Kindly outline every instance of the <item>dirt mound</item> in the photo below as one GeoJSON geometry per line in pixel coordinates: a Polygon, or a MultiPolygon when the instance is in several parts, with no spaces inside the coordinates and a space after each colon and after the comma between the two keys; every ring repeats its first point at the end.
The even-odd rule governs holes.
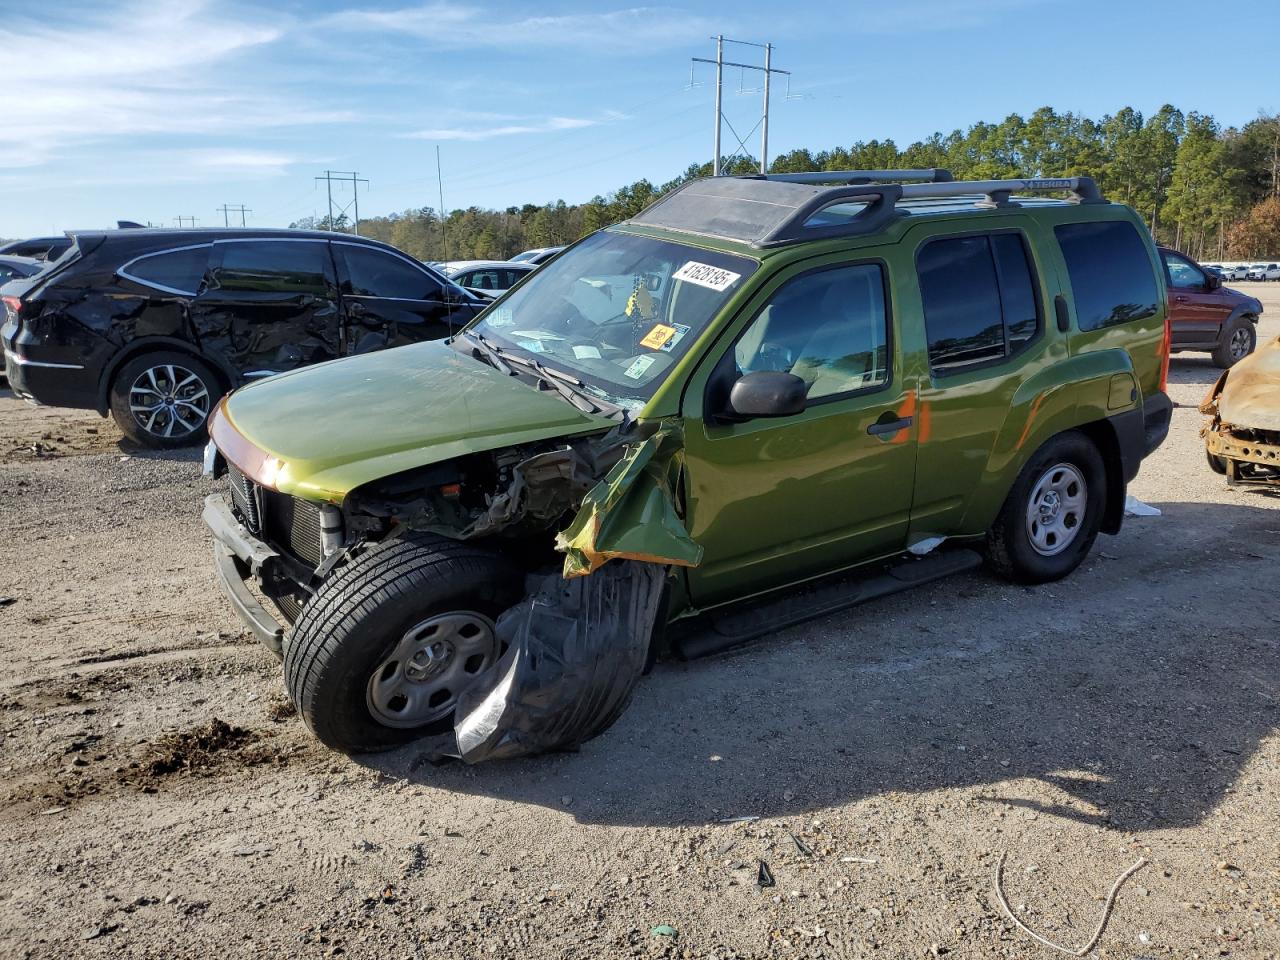
{"type": "Polygon", "coordinates": [[[257,739],[257,735],[245,729],[232,726],[219,718],[214,718],[207,724],[192,730],[169,734],[161,738],[153,745],[144,767],[145,773],[157,777],[179,772],[205,772],[219,763],[219,758],[214,755],[221,751],[237,750],[257,739]]]}

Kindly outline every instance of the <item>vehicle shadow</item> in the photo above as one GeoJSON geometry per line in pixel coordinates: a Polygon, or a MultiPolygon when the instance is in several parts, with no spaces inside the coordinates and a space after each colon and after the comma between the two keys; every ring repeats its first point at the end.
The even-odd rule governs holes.
{"type": "Polygon", "coordinates": [[[729,654],[702,661],[662,663],[640,685],[631,706],[613,728],[574,753],[479,765],[431,764],[420,747],[363,759],[386,775],[476,795],[569,810],[580,822],[646,826],[709,823],[732,816],[792,816],[881,794],[978,787],[985,796],[1087,823],[1134,830],[1192,825],[1211,813],[1261,742],[1280,726],[1280,614],[1269,586],[1280,554],[1280,512],[1272,506],[1161,502],[1163,517],[1130,520],[1120,537],[1102,537],[1084,566],[1064,582],[1033,588],[1015,587],[979,571],[803,624],[729,654]],[[1034,790],[1037,801],[1023,778],[1034,778],[1050,788],[1034,790]]]}
{"type": "Polygon", "coordinates": [[[1168,380],[1172,384],[1204,386],[1206,389],[1216,381],[1223,371],[1216,366],[1208,354],[1180,353],[1171,357],[1168,380]]]}

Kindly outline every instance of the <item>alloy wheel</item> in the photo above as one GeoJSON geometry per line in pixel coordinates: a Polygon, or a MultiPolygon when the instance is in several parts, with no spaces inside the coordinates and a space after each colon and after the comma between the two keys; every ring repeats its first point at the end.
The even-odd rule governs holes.
{"type": "Polygon", "coordinates": [[[1048,468],[1033,486],[1026,512],[1026,529],[1031,546],[1039,554],[1046,557],[1057,556],[1067,549],[1075,539],[1083,525],[1087,504],[1087,487],[1082,472],[1072,464],[1063,462],[1048,468]]]}
{"type": "Polygon", "coordinates": [[[1241,327],[1234,331],[1229,342],[1229,352],[1233,361],[1240,361],[1250,354],[1251,338],[1249,329],[1241,327]]]}
{"type": "Polygon", "coordinates": [[[129,402],[134,418],[143,430],[157,437],[174,438],[186,436],[202,428],[209,416],[211,399],[207,386],[196,373],[181,365],[166,363],[147,368],[141,372],[130,387],[129,402]]]}
{"type": "Polygon", "coordinates": [[[459,695],[497,660],[498,643],[493,623],[489,618],[471,611],[454,611],[423,620],[408,630],[387,657],[372,673],[367,688],[367,704],[372,716],[383,725],[399,728],[418,727],[446,717],[455,709],[459,695]]]}

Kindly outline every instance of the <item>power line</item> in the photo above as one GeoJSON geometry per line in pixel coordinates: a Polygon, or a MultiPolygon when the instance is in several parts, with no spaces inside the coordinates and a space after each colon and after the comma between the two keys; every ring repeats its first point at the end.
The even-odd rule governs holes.
{"type": "Polygon", "coordinates": [[[240,216],[242,227],[246,226],[246,213],[252,212],[251,208],[248,208],[242,204],[233,205],[225,203],[216,210],[224,213],[224,226],[229,227],[230,214],[238,212],[240,216]]]}
{"type": "Polygon", "coordinates": [[[358,177],[358,172],[353,171],[349,172],[333,171],[326,170],[325,175],[314,177],[316,181],[324,180],[326,184],[329,214],[328,219],[328,226],[330,230],[334,229],[335,218],[334,214],[333,181],[343,183],[349,180],[352,184],[353,192],[353,197],[351,202],[338,208],[339,215],[345,215],[348,209],[354,208],[354,232],[359,235],[358,183],[362,182],[368,185],[369,181],[358,177]]]}
{"type": "Polygon", "coordinates": [[[184,226],[185,221],[190,221],[190,225],[193,230],[197,222],[197,218],[193,216],[181,216],[181,215],[174,218],[177,222],[180,229],[184,226]]]}
{"type": "Polygon", "coordinates": [[[723,72],[725,66],[760,71],[764,74],[762,114],[759,122],[747,133],[748,138],[758,126],[761,132],[760,174],[767,174],[768,154],[768,137],[770,102],[770,79],[774,73],[789,76],[791,72],[771,67],[772,43],[763,44],[726,38],[721,34],[713,38],[716,42],[716,56],[714,60],[695,57],[691,62],[713,64],[716,69],[715,118],[713,157],[713,176],[719,176],[722,172],[721,141],[722,127],[727,123],[744,155],[749,153],[744,141],[728,121],[723,112],[723,72]],[[724,43],[732,43],[764,49],[764,66],[728,61],[724,59],[724,43]]]}

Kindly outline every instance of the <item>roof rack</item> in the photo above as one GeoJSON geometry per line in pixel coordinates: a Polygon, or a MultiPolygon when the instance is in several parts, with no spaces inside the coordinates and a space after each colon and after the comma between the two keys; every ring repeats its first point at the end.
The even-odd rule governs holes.
{"type": "Polygon", "coordinates": [[[953,177],[949,170],[939,168],[899,169],[828,171],[758,175],[748,175],[742,178],[805,184],[866,184],[888,181],[934,183],[951,182],[953,177]]]}
{"type": "Polygon", "coordinates": [[[945,169],[918,170],[848,171],[704,178],[681,186],[631,219],[633,223],[748,243],[757,248],[775,247],[799,241],[873,233],[904,214],[897,206],[903,200],[972,198],[980,208],[1018,207],[1014,193],[1067,192],[1069,203],[1098,204],[1107,202],[1091,177],[955,181],[945,169]],[[833,207],[860,204],[862,209],[851,211],[837,222],[811,223],[816,214],[833,207]],[[894,179],[907,182],[879,182],[894,179]]]}

